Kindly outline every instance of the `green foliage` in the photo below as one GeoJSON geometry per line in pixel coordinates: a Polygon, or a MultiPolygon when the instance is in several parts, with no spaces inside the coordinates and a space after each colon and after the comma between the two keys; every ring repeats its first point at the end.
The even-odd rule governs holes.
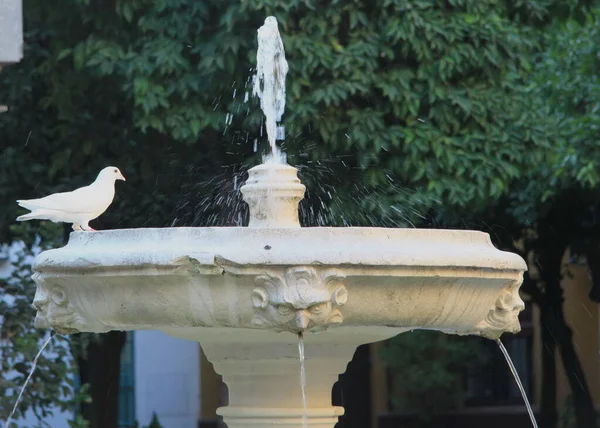
{"type": "MultiPolygon", "coordinates": [[[[61,228],[54,225],[44,225],[40,227],[23,224],[14,227],[14,232],[23,237],[23,245],[15,244],[9,262],[9,277],[0,279],[0,287],[2,294],[0,301],[0,374],[0,419],[4,420],[11,412],[16,402],[17,396],[32,368],[32,363],[44,340],[49,335],[48,331],[34,329],[35,310],[31,306],[36,287],[31,278],[31,259],[39,250],[58,245],[61,241],[61,228]]],[[[62,411],[73,409],[77,400],[81,398],[75,394],[71,381],[75,368],[69,365],[68,338],[56,334],[39,358],[36,369],[25,391],[13,419],[20,419],[29,409],[41,420],[48,415],[50,406],[55,406],[62,411]]]]}
{"type": "MultiPolygon", "coordinates": [[[[544,113],[545,102],[525,89],[538,43],[536,28],[548,18],[557,2],[448,1],[444,2],[389,0],[376,5],[371,1],[333,2],[323,9],[317,1],[248,1],[224,5],[220,0],[190,1],[117,1],[112,9],[99,0],[71,1],[59,11],[44,3],[27,4],[25,61],[4,71],[0,93],[12,108],[0,117],[0,139],[8,143],[0,164],[9,168],[0,179],[2,198],[28,197],[89,182],[103,165],[117,164],[130,180],[119,190],[117,200],[99,227],[126,227],[209,224],[207,206],[218,204],[223,217],[237,206],[229,198],[219,204],[222,188],[233,189],[234,173],[230,172],[207,192],[217,192],[209,201],[194,185],[222,174],[226,165],[246,165],[256,162],[252,141],[258,139],[263,150],[265,138],[260,136],[261,114],[255,100],[243,103],[256,51],[256,30],[268,14],[277,15],[289,62],[287,111],[284,117],[288,135],[284,145],[290,163],[300,166],[312,193],[305,203],[306,223],[390,225],[413,225],[437,217],[476,213],[506,195],[522,174],[544,163],[554,128],[544,113]],[[342,176],[346,191],[329,196],[342,176]],[[225,126],[226,114],[234,115],[231,123],[225,126]]],[[[0,220],[5,225],[18,213],[11,205],[0,220]]]]}
{"type": "Polygon", "coordinates": [[[452,410],[462,405],[465,392],[464,383],[468,369],[473,369],[485,363],[487,353],[481,342],[467,338],[447,335],[439,332],[429,331],[415,331],[402,334],[390,340],[382,354],[382,358],[393,374],[392,397],[394,410],[403,413],[415,414],[426,427],[435,416],[445,411],[452,410]]]}
{"type": "Polygon", "coordinates": [[[519,186],[511,193],[509,213],[514,218],[523,220],[522,225],[538,227],[541,223],[555,222],[550,227],[559,230],[574,253],[584,254],[596,245],[600,236],[600,224],[595,220],[600,202],[600,153],[597,149],[600,136],[600,79],[597,73],[600,61],[596,53],[598,39],[600,35],[599,9],[597,3],[581,21],[572,19],[557,22],[541,35],[543,48],[530,76],[529,90],[534,97],[546,100],[545,112],[553,126],[555,137],[552,145],[545,155],[545,161],[533,169],[524,172],[519,186]]]}
{"type": "Polygon", "coordinates": [[[593,9],[583,24],[572,20],[555,25],[552,31],[545,35],[547,48],[536,66],[535,79],[537,90],[547,97],[553,107],[552,111],[561,121],[561,138],[555,150],[554,163],[551,167],[552,175],[551,187],[547,190],[546,197],[552,196],[555,192],[576,185],[589,189],[597,188],[600,183],[600,155],[597,149],[600,136],[600,77],[596,74],[600,64],[600,59],[596,54],[598,40],[600,36],[600,23],[598,19],[599,9],[593,9]]]}

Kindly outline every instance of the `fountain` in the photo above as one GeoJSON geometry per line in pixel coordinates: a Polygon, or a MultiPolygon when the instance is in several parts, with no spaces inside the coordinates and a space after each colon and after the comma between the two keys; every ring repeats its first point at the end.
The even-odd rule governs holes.
{"type": "Polygon", "coordinates": [[[298,205],[305,191],[294,167],[275,161],[253,167],[241,191],[251,213],[248,227],[130,229],[95,232],[72,232],[67,246],[40,253],[34,264],[36,327],[53,329],[60,334],[83,332],[103,333],[113,330],[159,330],[176,337],[199,342],[217,372],[221,374],[229,389],[229,405],[218,410],[229,428],[276,427],[333,428],[344,408],[331,406],[331,389],[359,345],[384,340],[413,329],[432,329],[451,334],[478,335],[496,340],[502,333],[520,331],[518,315],[524,306],[518,292],[526,265],[521,257],[494,248],[487,233],[471,231],[369,228],[299,227],[298,205]],[[303,337],[304,381],[307,390],[300,389],[298,333],[303,337]]]}

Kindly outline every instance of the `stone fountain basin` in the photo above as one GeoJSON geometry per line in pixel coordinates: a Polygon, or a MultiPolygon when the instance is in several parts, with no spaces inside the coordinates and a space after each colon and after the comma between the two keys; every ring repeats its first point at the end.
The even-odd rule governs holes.
{"type": "Polygon", "coordinates": [[[38,310],[35,326],[54,329],[60,333],[145,329],[236,328],[268,330],[277,332],[320,331],[344,327],[382,327],[435,329],[450,333],[473,334],[495,337],[506,331],[519,332],[518,313],[524,308],[518,292],[526,265],[520,256],[495,249],[486,233],[472,231],[366,228],[261,228],[215,227],[204,228],[127,229],[98,232],[73,232],[66,247],[42,252],[34,263],[34,279],[38,286],[34,304],[38,310]]]}
{"type": "Polygon", "coordinates": [[[275,428],[283,425],[289,428],[333,428],[344,408],[331,406],[331,388],[359,345],[387,339],[412,329],[434,329],[448,333],[480,335],[491,338],[520,330],[518,315],[524,306],[518,292],[526,266],[521,257],[495,249],[486,233],[471,231],[365,228],[324,228],[222,227],[112,230],[101,232],[73,232],[66,247],[40,253],[34,264],[36,326],[64,333],[151,329],[200,343],[206,355],[229,388],[229,406],[218,409],[229,428],[275,428]],[[304,331],[307,409],[303,409],[299,373],[297,332],[304,331]]]}

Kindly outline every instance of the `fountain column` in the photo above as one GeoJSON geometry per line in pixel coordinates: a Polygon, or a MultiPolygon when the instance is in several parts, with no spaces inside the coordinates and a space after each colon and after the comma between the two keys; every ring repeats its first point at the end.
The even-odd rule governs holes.
{"type": "Polygon", "coordinates": [[[240,190],[245,201],[249,206],[249,227],[289,228],[287,227],[299,228],[298,203],[303,197],[306,189],[297,177],[297,169],[287,164],[265,163],[254,167],[249,170],[249,178],[240,190]]]}
{"type": "MultiPolygon", "coordinates": [[[[222,375],[229,391],[229,405],[216,410],[229,428],[268,428],[273,427],[303,428],[303,416],[302,395],[300,383],[300,368],[297,343],[293,343],[294,335],[287,333],[280,334],[289,340],[287,344],[277,343],[233,344],[225,346],[202,341],[201,345],[208,358],[214,365],[216,372],[222,375]]],[[[350,344],[337,345],[309,344],[306,348],[306,393],[307,399],[306,426],[312,428],[333,428],[344,411],[343,407],[331,406],[332,388],[339,375],[344,372],[358,345],[350,344]]]]}
{"type": "MultiPolygon", "coordinates": [[[[344,372],[356,349],[361,343],[338,344],[334,345],[308,343],[305,354],[307,409],[303,408],[298,345],[297,338],[289,332],[282,332],[265,342],[261,339],[263,331],[246,331],[242,343],[224,344],[216,337],[203,337],[200,341],[207,358],[212,362],[217,373],[221,374],[229,392],[229,405],[218,409],[217,413],[222,417],[229,428],[264,428],[285,426],[291,428],[333,428],[344,411],[343,407],[331,406],[331,391],[340,374],[344,372]],[[248,337],[257,337],[249,342],[248,337]]],[[[286,164],[268,162],[249,169],[249,178],[240,190],[245,201],[249,206],[249,227],[264,228],[299,228],[298,203],[303,197],[306,189],[297,176],[297,169],[286,164]]],[[[299,331],[306,327],[298,326],[299,331]]]]}

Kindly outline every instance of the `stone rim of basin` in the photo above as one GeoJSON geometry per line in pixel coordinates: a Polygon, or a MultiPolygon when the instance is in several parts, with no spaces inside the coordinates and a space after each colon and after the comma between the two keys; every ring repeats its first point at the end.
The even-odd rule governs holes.
{"type": "Polygon", "coordinates": [[[527,268],[523,259],[516,254],[499,250],[493,246],[487,233],[475,231],[424,229],[391,229],[372,227],[312,227],[293,229],[280,228],[204,227],[175,227],[108,230],[99,232],[72,232],[67,245],[61,248],[44,251],[36,259],[33,266],[34,272],[47,272],[68,270],[91,271],[106,267],[149,266],[150,262],[156,267],[178,265],[180,258],[188,256],[199,269],[206,269],[206,274],[227,272],[232,273],[238,268],[262,266],[288,266],[299,265],[355,267],[412,267],[467,268],[506,271],[524,272],[527,268]]]}
{"type": "Polygon", "coordinates": [[[129,229],[90,233],[73,233],[66,247],[40,253],[34,264],[34,279],[38,285],[34,306],[38,311],[36,326],[54,328],[59,332],[92,331],[97,332],[118,329],[199,327],[263,329],[278,332],[317,332],[340,326],[356,326],[436,329],[461,334],[476,334],[494,338],[506,331],[520,331],[518,313],[525,307],[517,292],[527,265],[518,255],[495,249],[486,233],[471,231],[368,228],[300,228],[297,215],[298,204],[305,190],[296,175],[296,169],[287,165],[264,164],[252,169],[247,183],[241,190],[249,204],[251,221],[260,211],[259,227],[129,229]],[[162,283],[170,283],[166,294],[162,283]]]}

